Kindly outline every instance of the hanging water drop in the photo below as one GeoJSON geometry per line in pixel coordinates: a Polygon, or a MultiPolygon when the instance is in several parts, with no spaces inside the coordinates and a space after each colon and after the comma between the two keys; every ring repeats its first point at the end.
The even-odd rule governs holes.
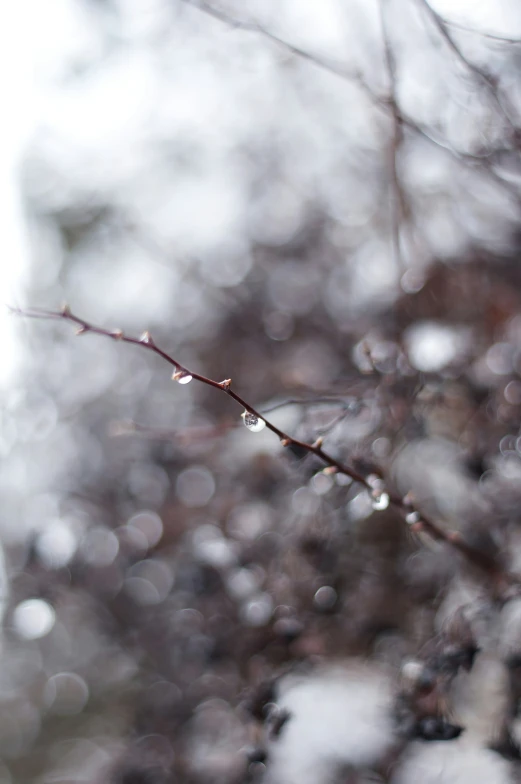
{"type": "Polygon", "coordinates": [[[245,426],[252,432],[259,432],[263,430],[266,425],[265,421],[261,418],[249,411],[244,411],[242,415],[245,426]]]}
{"type": "Polygon", "coordinates": [[[407,524],[412,525],[417,524],[420,520],[420,514],[416,511],[412,511],[405,516],[405,520],[407,524]]]}
{"type": "Polygon", "coordinates": [[[183,385],[190,383],[192,380],[192,375],[185,371],[178,370],[172,375],[172,379],[183,385]]]}
{"type": "Polygon", "coordinates": [[[386,493],[382,493],[374,498],[372,502],[372,508],[379,511],[387,509],[389,505],[390,501],[389,495],[386,493]]]}

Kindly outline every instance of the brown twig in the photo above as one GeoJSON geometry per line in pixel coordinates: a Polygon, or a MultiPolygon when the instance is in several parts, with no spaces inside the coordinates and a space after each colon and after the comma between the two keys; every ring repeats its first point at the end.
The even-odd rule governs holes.
{"type": "Polygon", "coordinates": [[[12,313],[23,317],[39,319],[64,320],[77,325],[76,335],[80,335],[89,333],[103,336],[118,341],[138,346],[157,355],[174,368],[173,378],[179,381],[189,377],[225,393],[253,416],[264,421],[266,427],[278,437],[284,447],[296,447],[314,455],[326,465],[325,472],[344,474],[367,489],[375,500],[383,498],[403,515],[412,532],[427,534],[434,541],[443,542],[458,552],[472,565],[483,571],[490,579],[495,586],[521,585],[521,576],[505,572],[496,561],[494,557],[467,544],[458,532],[447,531],[417,509],[411,496],[402,497],[396,494],[385,492],[380,479],[362,475],[359,471],[337,459],[322,448],[323,439],[319,438],[312,444],[294,438],[263,417],[261,413],[231,388],[231,378],[219,382],[188,369],[156,344],[149,332],[144,332],[139,338],[126,335],[121,329],[109,330],[92,324],[72,313],[67,305],[59,311],[32,309],[9,308],[12,313]]]}

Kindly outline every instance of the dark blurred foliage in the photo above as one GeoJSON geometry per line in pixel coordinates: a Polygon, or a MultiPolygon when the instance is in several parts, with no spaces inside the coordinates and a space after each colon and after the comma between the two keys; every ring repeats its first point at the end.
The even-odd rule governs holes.
{"type": "MultiPolygon", "coordinates": [[[[519,41],[487,37],[479,19],[449,25],[422,0],[324,3],[70,2],[71,41],[48,79],[47,105],[26,153],[21,176],[34,260],[24,300],[55,309],[64,299],[84,318],[139,335],[144,330],[184,365],[218,381],[231,376],[234,388],[279,427],[307,443],[323,435],[326,450],[363,473],[384,476],[385,492],[412,494],[419,509],[496,562],[495,577],[417,531],[396,510],[296,446],[283,450],[273,434],[248,432],[233,401],[203,384],[177,385],[159,359],[139,349],[92,335],[77,336],[67,323],[19,321],[20,372],[4,397],[1,472],[5,599],[0,694],[0,782],[113,782],[117,784],[291,782],[507,782],[519,780],[521,612],[518,584],[501,578],[521,571],[521,342],[519,41]]],[[[515,7],[504,23],[521,26],[515,7]]]]}

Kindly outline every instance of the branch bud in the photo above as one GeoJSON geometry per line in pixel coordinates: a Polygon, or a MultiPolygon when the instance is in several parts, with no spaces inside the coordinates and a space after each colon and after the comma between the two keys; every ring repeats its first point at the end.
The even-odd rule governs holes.
{"type": "Polygon", "coordinates": [[[328,466],[323,469],[322,473],[325,475],[332,475],[338,472],[338,468],[335,466],[328,466]]]}

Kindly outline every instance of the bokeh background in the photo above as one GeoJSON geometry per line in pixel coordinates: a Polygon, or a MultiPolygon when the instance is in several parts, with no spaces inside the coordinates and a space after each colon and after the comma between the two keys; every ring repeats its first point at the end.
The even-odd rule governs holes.
{"type": "MultiPolygon", "coordinates": [[[[328,450],[366,475],[382,469],[389,490],[413,494],[420,508],[514,571],[521,571],[520,489],[521,335],[521,9],[515,0],[320,0],[58,0],[26,1],[2,12],[2,77],[7,113],[0,159],[3,209],[1,286],[6,304],[57,309],[65,302],[85,319],[139,336],[144,330],[187,367],[217,380],[232,377],[235,390],[290,434],[309,442],[322,435],[328,450]]],[[[171,369],[146,351],[92,335],[77,337],[67,323],[19,319],[2,313],[0,519],[3,630],[0,651],[0,782],[146,784],[266,781],[272,784],[387,781],[395,784],[520,781],[516,743],[521,739],[512,662],[521,651],[521,604],[515,593],[498,597],[483,574],[470,569],[450,549],[409,533],[402,517],[344,477],[323,473],[317,460],[294,449],[283,451],[274,434],[248,432],[233,401],[196,381],[182,387],[171,380],[171,369]],[[471,669],[451,682],[449,717],[466,729],[454,741],[413,740],[397,725],[395,705],[404,669],[463,607],[480,651],[471,669]],[[259,709],[253,696],[276,677],[273,687],[259,709]],[[277,734],[272,725],[286,710],[289,716],[277,734]]]]}

